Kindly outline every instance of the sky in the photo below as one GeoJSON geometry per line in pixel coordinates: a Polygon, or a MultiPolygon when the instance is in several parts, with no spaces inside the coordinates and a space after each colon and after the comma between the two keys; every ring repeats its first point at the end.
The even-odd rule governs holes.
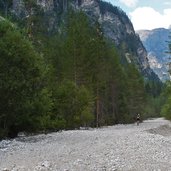
{"type": "Polygon", "coordinates": [[[135,30],[151,30],[157,28],[169,28],[170,25],[171,27],[171,0],[103,0],[109,2],[114,5],[117,6],[119,6],[129,17],[133,24],[135,30]]]}

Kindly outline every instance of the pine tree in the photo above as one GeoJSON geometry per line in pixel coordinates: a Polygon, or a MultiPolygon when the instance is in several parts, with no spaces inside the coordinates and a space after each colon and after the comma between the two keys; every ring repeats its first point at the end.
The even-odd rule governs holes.
{"type": "Polygon", "coordinates": [[[108,108],[109,108],[108,112],[111,116],[111,119],[109,123],[113,123],[111,124],[118,123],[122,123],[129,122],[128,117],[129,112],[127,104],[127,98],[128,94],[127,89],[127,85],[126,87],[127,81],[126,76],[122,67],[119,61],[118,54],[116,53],[116,49],[112,48],[109,55],[110,57],[109,63],[108,65],[109,71],[108,76],[109,74],[109,85],[108,99],[109,97],[108,104],[108,108]]]}
{"type": "Polygon", "coordinates": [[[128,72],[128,89],[129,93],[128,98],[128,102],[130,113],[134,116],[138,113],[142,113],[145,102],[146,95],[144,86],[144,82],[142,77],[138,71],[133,65],[129,65],[127,72],[128,72]]]}
{"type": "Polygon", "coordinates": [[[0,21],[0,32],[1,36],[0,43],[0,95],[0,128],[4,133],[5,135],[14,136],[20,131],[30,131],[40,129],[40,120],[42,116],[47,115],[50,110],[51,103],[48,92],[45,88],[45,82],[43,77],[45,70],[43,62],[41,57],[36,53],[31,44],[31,43],[22,36],[19,31],[17,31],[14,25],[12,25],[6,21],[0,21]]]}
{"type": "Polygon", "coordinates": [[[0,0],[0,8],[2,8],[3,14],[6,19],[8,16],[9,8],[10,8],[12,4],[12,0],[0,0]]]}

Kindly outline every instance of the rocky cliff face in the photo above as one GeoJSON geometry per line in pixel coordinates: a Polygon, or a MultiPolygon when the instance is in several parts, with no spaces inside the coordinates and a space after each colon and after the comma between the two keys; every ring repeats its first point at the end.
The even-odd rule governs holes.
{"type": "MultiPolygon", "coordinates": [[[[151,69],[147,57],[147,53],[137,34],[136,35],[131,22],[127,16],[122,10],[117,7],[115,7],[108,3],[98,0],[37,0],[37,4],[43,9],[46,15],[50,16],[49,22],[50,28],[54,28],[54,24],[57,29],[57,21],[60,15],[64,13],[70,8],[77,10],[81,10],[85,12],[92,21],[98,21],[101,25],[105,36],[116,45],[120,52],[123,59],[130,63],[134,63],[144,76],[149,79],[158,79],[158,78],[151,69]]],[[[26,15],[27,13],[23,0],[13,0],[13,12],[18,16],[22,16],[24,11],[26,15]]]]}
{"type": "Polygon", "coordinates": [[[170,29],[158,28],[159,29],[149,30],[141,30],[137,32],[139,35],[144,45],[147,50],[148,54],[148,58],[150,66],[159,77],[162,81],[164,81],[170,79],[169,72],[168,74],[168,69],[169,55],[165,52],[168,51],[168,43],[167,43],[169,36],[170,29]]]}
{"type": "Polygon", "coordinates": [[[152,70],[150,68],[147,57],[147,53],[143,45],[140,40],[138,35],[136,35],[133,27],[131,22],[127,16],[122,10],[107,3],[101,1],[95,0],[84,0],[81,5],[80,8],[84,11],[92,18],[99,21],[103,29],[105,36],[113,42],[121,51],[122,56],[126,58],[129,63],[135,63],[143,74],[143,75],[147,77],[151,77],[155,78],[156,77],[152,70]]]}

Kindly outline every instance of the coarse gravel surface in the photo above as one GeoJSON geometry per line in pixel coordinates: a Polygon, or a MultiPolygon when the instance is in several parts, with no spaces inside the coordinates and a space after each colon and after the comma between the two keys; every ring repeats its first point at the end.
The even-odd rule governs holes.
{"type": "Polygon", "coordinates": [[[42,134],[34,136],[23,136],[10,140],[4,140],[0,141],[0,171],[171,171],[171,123],[163,118],[159,118],[145,121],[138,126],[136,124],[120,125],[105,127],[97,129],[81,130],[74,130],[51,133],[46,135],[42,134]]]}

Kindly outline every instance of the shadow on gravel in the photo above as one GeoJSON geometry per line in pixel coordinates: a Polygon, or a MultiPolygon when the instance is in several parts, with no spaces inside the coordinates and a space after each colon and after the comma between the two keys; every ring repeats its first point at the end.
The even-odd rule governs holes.
{"type": "Polygon", "coordinates": [[[147,130],[147,132],[151,133],[152,134],[158,134],[164,136],[171,136],[171,127],[168,125],[163,125],[157,128],[147,130]]]}
{"type": "Polygon", "coordinates": [[[46,135],[43,135],[39,136],[30,136],[18,137],[17,136],[16,141],[28,143],[36,143],[44,140],[50,137],[50,136],[47,137],[46,135]]]}

